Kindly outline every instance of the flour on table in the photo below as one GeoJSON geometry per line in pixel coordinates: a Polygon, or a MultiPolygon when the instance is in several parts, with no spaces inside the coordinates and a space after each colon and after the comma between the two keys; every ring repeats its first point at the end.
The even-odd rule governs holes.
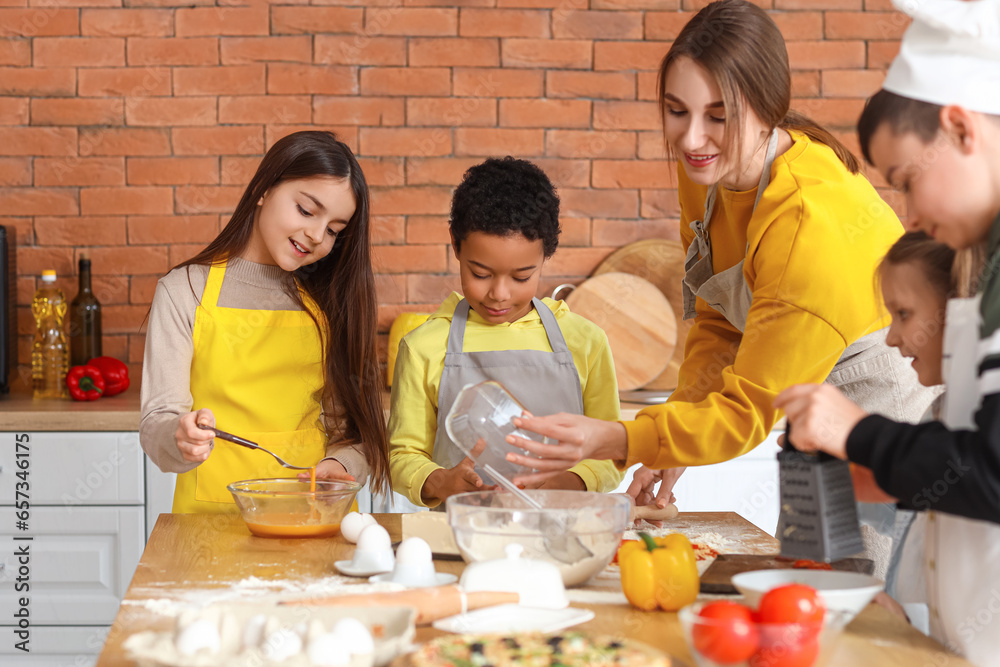
{"type": "MultiPolygon", "coordinates": [[[[350,577],[334,575],[323,579],[301,580],[267,580],[252,576],[233,583],[226,587],[186,589],[156,589],[157,593],[170,596],[135,600],[126,598],[121,604],[140,606],[158,615],[175,617],[188,610],[201,608],[215,603],[234,602],[246,603],[256,606],[271,606],[286,600],[404,590],[403,586],[392,582],[372,583],[350,577]]],[[[149,590],[141,586],[135,593],[145,593],[149,590]]]]}
{"type": "MultiPolygon", "coordinates": [[[[720,553],[733,553],[734,549],[738,548],[738,543],[731,540],[716,532],[707,532],[696,534],[685,534],[691,542],[704,545],[720,553]]],[[[648,530],[644,528],[641,530],[653,537],[662,537],[680,532],[666,527],[660,528],[650,526],[648,530]]],[[[622,539],[636,540],[640,539],[638,530],[626,530],[622,539]]]]}

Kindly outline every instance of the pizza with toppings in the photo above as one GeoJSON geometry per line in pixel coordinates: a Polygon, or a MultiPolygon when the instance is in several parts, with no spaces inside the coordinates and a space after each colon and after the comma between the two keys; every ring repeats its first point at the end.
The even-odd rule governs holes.
{"type": "Polygon", "coordinates": [[[718,551],[704,544],[692,542],[692,545],[695,555],[697,561],[702,561],[711,559],[715,559],[719,555],[718,551]]]}
{"type": "Polygon", "coordinates": [[[589,637],[580,631],[548,635],[538,633],[510,635],[452,635],[440,637],[423,644],[411,657],[414,667],[595,667],[632,666],[669,667],[670,661],[664,654],[644,644],[631,640],[606,637],[589,637]]]}

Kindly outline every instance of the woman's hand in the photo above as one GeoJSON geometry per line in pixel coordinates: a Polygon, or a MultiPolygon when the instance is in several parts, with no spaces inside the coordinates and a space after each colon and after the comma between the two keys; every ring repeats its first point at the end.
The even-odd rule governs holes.
{"type": "Polygon", "coordinates": [[[197,411],[188,413],[180,417],[178,427],[175,433],[175,438],[178,449],[186,461],[198,463],[204,462],[209,456],[214,446],[214,435],[212,431],[199,428],[199,425],[214,427],[216,423],[213,412],[205,407],[197,411]]]}
{"type": "Polygon", "coordinates": [[[686,468],[675,468],[655,470],[642,466],[634,472],[632,481],[626,492],[634,499],[636,506],[650,505],[654,504],[661,508],[676,501],[672,489],[686,468]],[[657,483],[661,484],[659,490],[654,489],[657,483]]]}
{"type": "Polygon", "coordinates": [[[799,384],[788,388],[775,398],[774,406],[785,411],[789,423],[792,427],[792,443],[796,449],[806,452],[822,451],[841,459],[846,459],[846,445],[848,437],[853,429],[868,413],[844,396],[840,390],[828,384],[799,384]]]}
{"type": "MultiPolygon", "coordinates": [[[[348,473],[344,465],[333,458],[327,457],[319,461],[316,466],[315,473],[316,479],[340,481],[355,481],[354,477],[348,473]]],[[[301,481],[310,481],[309,473],[305,472],[300,472],[297,477],[301,481]]]]}
{"type": "Polygon", "coordinates": [[[910,620],[902,606],[893,598],[883,591],[880,591],[871,602],[884,608],[895,615],[900,617],[910,624],[910,620]]]}
{"type": "Polygon", "coordinates": [[[600,460],[614,460],[623,465],[627,455],[627,437],[625,429],[621,423],[601,420],[575,414],[561,413],[545,417],[534,417],[526,412],[524,417],[513,419],[515,426],[557,441],[556,444],[547,444],[513,435],[507,435],[507,443],[528,451],[533,457],[508,452],[507,460],[513,463],[538,470],[535,474],[521,475],[512,480],[516,485],[535,486],[587,459],[600,460]]]}

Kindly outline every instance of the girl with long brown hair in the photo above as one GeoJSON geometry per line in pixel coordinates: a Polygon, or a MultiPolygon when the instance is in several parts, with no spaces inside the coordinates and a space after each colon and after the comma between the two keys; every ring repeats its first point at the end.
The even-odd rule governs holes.
{"type": "Polygon", "coordinates": [[[304,466],[317,465],[317,477],[372,482],[372,489],[388,491],[387,443],[375,348],[376,300],[370,253],[369,193],[363,173],[350,149],[329,132],[297,132],[278,141],[265,155],[223,231],[203,251],[171,270],[157,285],[150,312],[143,370],[140,440],[145,451],[162,471],[178,473],[173,512],[221,512],[235,510],[226,485],[239,479],[289,476],[269,457],[217,439],[201,426],[215,426],[259,443],[291,463],[304,466]]]}
{"type": "Polygon", "coordinates": [[[676,158],[682,241],[688,253],[683,284],[685,318],[695,319],[683,348],[678,386],[665,404],[644,408],[632,422],[615,423],[567,417],[524,419],[526,429],[560,439],[564,445],[525,447],[552,461],[517,460],[547,473],[583,458],[610,458],[624,464],[643,463],[630,490],[642,502],[666,502],[680,467],[721,462],[745,453],[764,441],[782,414],[772,401],[783,388],[804,380],[838,384],[873,409],[902,419],[919,417],[933,398],[898,353],[884,343],[889,318],[870,286],[878,261],[903,231],[896,216],[859,170],[859,161],[828,132],[791,107],[789,58],[780,31],[765,11],[745,0],[721,0],[702,8],[680,32],[658,70],[658,93],[666,147],[676,158]],[[661,477],[667,478],[654,497],[651,490],[661,477]]]}

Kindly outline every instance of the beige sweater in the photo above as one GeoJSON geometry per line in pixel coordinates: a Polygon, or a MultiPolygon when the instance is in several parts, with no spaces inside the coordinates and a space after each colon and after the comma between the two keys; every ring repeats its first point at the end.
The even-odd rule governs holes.
{"type": "MultiPolygon", "coordinates": [[[[197,464],[184,460],[176,445],[175,434],[181,416],[191,411],[194,402],[190,389],[190,370],[193,354],[193,331],[196,311],[207,281],[208,266],[191,266],[183,269],[174,270],[158,281],[149,316],[144,356],[141,398],[140,442],[145,452],[162,471],[181,473],[195,468],[197,464]]],[[[289,275],[279,267],[259,264],[239,259],[229,261],[219,297],[219,305],[225,307],[262,310],[300,310],[299,306],[283,289],[289,275]]],[[[369,466],[362,451],[355,445],[335,443],[327,446],[327,456],[335,457],[358,482],[364,483],[369,473],[369,466]]]]}

